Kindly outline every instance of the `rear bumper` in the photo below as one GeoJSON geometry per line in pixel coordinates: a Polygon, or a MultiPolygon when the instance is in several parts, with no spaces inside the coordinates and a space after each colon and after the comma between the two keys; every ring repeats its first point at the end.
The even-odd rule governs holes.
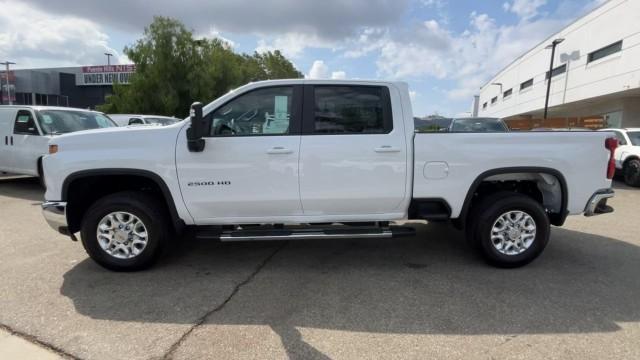
{"type": "Polygon", "coordinates": [[[66,202],[43,202],[42,205],[42,209],[43,215],[47,222],[52,228],[60,233],[65,235],[69,235],[68,226],[66,216],[66,202]]]}
{"type": "Polygon", "coordinates": [[[614,197],[615,194],[613,189],[604,189],[600,190],[593,194],[585,208],[584,215],[587,216],[592,216],[609,213],[613,212],[615,210],[612,207],[607,205],[607,199],[614,197]]]}

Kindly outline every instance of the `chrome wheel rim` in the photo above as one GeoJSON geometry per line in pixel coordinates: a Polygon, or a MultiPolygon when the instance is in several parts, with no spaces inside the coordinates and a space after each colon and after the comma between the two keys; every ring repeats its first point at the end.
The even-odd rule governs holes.
{"type": "Polygon", "coordinates": [[[147,246],[148,238],[148,234],[145,224],[136,216],[127,212],[112,212],[102,218],[98,224],[97,231],[97,240],[101,248],[108,254],[113,257],[120,259],[131,259],[141,254],[147,246]]]}
{"type": "Polygon", "coordinates": [[[530,215],[522,211],[517,210],[504,213],[500,215],[493,225],[491,231],[491,243],[497,251],[502,254],[511,256],[521,254],[531,247],[535,239],[536,233],[536,224],[534,220],[530,215]]]}

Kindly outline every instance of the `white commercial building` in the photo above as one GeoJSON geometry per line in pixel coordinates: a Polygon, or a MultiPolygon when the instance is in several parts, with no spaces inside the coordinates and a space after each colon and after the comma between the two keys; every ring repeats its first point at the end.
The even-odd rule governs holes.
{"type": "Polygon", "coordinates": [[[541,43],[514,61],[482,87],[477,102],[478,116],[504,118],[515,128],[525,129],[536,127],[640,127],[640,0],[610,0],[541,43]],[[547,84],[551,76],[548,119],[543,121],[547,84]],[[554,41],[558,44],[555,52],[553,72],[549,73],[552,50],[548,47],[554,41]]]}

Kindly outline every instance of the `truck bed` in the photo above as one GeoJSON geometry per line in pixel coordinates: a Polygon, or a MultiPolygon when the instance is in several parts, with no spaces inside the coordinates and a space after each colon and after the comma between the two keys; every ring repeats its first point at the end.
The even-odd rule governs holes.
{"type": "Polygon", "coordinates": [[[588,132],[539,132],[479,133],[417,133],[414,138],[415,157],[413,197],[425,199],[437,198],[446,201],[451,211],[451,218],[457,218],[462,210],[469,190],[476,181],[487,176],[498,176],[501,171],[513,173],[547,169],[549,174],[558,174],[565,185],[569,183],[567,201],[567,209],[570,214],[581,214],[595,189],[605,189],[611,187],[611,180],[607,179],[606,174],[609,152],[604,145],[606,138],[613,134],[605,132],[588,132]]]}

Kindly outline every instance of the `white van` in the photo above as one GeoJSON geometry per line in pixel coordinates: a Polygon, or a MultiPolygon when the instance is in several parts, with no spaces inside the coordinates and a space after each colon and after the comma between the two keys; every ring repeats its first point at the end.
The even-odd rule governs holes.
{"type": "Polygon", "coordinates": [[[84,130],[117,126],[114,122],[102,113],[88,110],[60,107],[36,106],[0,106],[0,172],[37,176],[41,177],[41,157],[48,153],[48,142],[54,136],[61,134],[84,130]]]}
{"type": "Polygon", "coordinates": [[[122,114],[107,114],[118,126],[141,125],[157,125],[164,126],[173,124],[183,120],[181,119],[171,117],[156,115],[122,114]]]}

